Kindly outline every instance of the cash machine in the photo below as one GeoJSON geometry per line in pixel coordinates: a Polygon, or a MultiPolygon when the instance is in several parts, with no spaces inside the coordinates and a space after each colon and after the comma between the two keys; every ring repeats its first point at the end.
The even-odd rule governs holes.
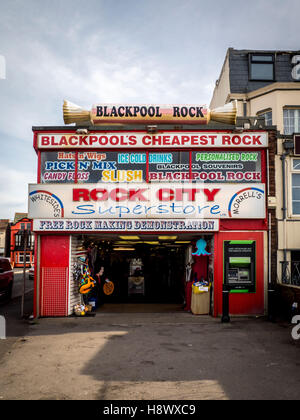
{"type": "Polygon", "coordinates": [[[256,266],[255,262],[256,258],[256,245],[255,241],[224,241],[224,285],[226,290],[232,293],[255,293],[256,289],[256,274],[255,276],[256,266]]]}

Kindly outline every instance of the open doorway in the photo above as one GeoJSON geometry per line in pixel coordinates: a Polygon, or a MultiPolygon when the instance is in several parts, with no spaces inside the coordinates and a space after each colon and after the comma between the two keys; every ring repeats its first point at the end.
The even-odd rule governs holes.
{"type": "Polygon", "coordinates": [[[187,282],[202,278],[209,279],[209,257],[192,257],[192,253],[200,236],[184,235],[145,235],[137,233],[136,235],[82,235],[78,241],[81,245],[81,249],[86,250],[91,276],[97,281],[97,285],[94,289],[92,295],[97,298],[97,306],[101,309],[106,304],[153,304],[178,305],[183,310],[186,305],[186,298],[187,282]],[[105,283],[108,281],[113,283],[113,292],[109,294],[105,292],[105,283]]]}

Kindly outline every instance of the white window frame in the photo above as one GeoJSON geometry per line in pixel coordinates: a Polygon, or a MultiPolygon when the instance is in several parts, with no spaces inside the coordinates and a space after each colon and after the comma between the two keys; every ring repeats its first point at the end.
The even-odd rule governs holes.
{"type": "MultiPolygon", "coordinates": [[[[25,253],[21,252],[19,254],[19,261],[17,262],[21,263],[24,263],[24,254],[25,253]]],[[[31,262],[31,260],[30,253],[26,253],[26,264],[30,264],[31,262]]]]}
{"type": "Polygon", "coordinates": [[[15,235],[15,246],[17,247],[21,247],[22,243],[21,237],[17,232],[15,235]]]}
{"type": "MultiPolygon", "coordinates": [[[[283,133],[286,135],[291,135],[295,133],[300,132],[300,106],[285,106],[283,109],[283,133]],[[287,117],[285,117],[285,111],[293,111],[295,114],[296,112],[297,118],[294,113],[294,116],[293,121],[294,119],[293,129],[291,129],[287,130],[287,124],[285,122],[287,117]],[[296,123],[297,121],[297,125],[296,123]]],[[[290,125],[288,125],[289,129],[290,127],[290,125]]],[[[291,119],[290,117],[287,118],[291,119]]]]}
{"type": "Polygon", "coordinates": [[[265,119],[266,126],[267,124],[268,126],[266,119],[266,115],[269,114],[271,114],[271,124],[268,125],[272,125],[273,125],[273,113],[272,109],[268,109],[266,110],[257,112],[257,116],[260,117],[264,117],[265,119]]]}
{"type": "Polygon", "coordinates": [[[290,202],[291,216],[295,218],[300,218],[300,210],[299,213],[294,213],[293,210],[293,202],[296,201],[300,203],[300,199],[298,200],[293,200],[293,188],[298,188],[300,191],[300,186],[298,187],[293,187],[293,175],[297,174],[300,178],[300,156],[299,158],[295,157],[290,160],[291,164],[290,173],[290,189],[291,193],[290,198],[290,202]],[[294,169],[294,163],[295,161],[299,161],[299,169],[294,169]]]}

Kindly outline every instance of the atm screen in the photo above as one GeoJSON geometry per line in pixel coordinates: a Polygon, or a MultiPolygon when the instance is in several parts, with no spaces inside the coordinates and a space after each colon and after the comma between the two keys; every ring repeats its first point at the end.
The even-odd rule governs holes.
{"type": "Polygon", "coordinates": [[[251,258],[249,257],[231,257],[229,258],[230,266],[239,267],[248,267],[251,262],[251,258]]]}

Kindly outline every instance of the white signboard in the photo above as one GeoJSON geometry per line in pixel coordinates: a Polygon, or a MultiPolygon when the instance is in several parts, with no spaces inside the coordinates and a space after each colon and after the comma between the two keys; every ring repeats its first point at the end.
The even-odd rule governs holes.
{"type": "Polygon", "coordinates": [[[39,149],[66,149],[121,148],[154,148],[187,147],[189,148],[198,147],[212,148],[210,147],[233,148],[262,148],[268,146],[268,134],[265,132],[249,132],[237,133],[192,131],[184,132],[172,131],[160,133],[134,132],[119,132],[95,133],[86,135],[73,133],[38,133],[37,138],[37,145],[39,149]]]}
{"type": "Polygon", "coordinates": [[[113,184],[102,183],[98,184],[29,184],[29,218],[36,219],[116,219],[120,220],[129,219],[217,219],[231,218],[236,219],[260,219],[265,218],[266,201],[264,184],[191,184],[165,183],[113,184]]]}
{"type": "Polygon", "coordinates": [[[37,232],[54,232],[58,231],[75,232],[89,232],[93,231],[102,232],[134,232],[138,231],[143,232],[201,232],[211,232],[219,230],[219,219],[191,220],[182,220],[178,219],[172,220],[147,220],[143,219],[131,220],[118,220],[80,219],[35,219],[33,223],[33,230],[37,232]]]}

